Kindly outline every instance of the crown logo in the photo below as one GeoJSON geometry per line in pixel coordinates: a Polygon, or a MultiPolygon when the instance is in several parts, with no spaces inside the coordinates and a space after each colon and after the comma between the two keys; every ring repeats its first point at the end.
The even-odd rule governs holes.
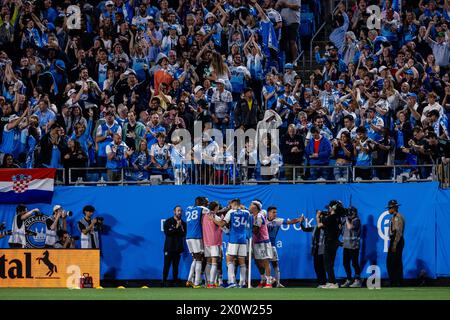
{"type": "Polygon", "coordinates": [[[34,236],[33,237],[34,241],[39,242],[41,242],[45,241],[46,236],[45,235],[44,229],[42,226],[39,232],[38,229],[39,228],[35,228],[36,235],[34,236]]]}

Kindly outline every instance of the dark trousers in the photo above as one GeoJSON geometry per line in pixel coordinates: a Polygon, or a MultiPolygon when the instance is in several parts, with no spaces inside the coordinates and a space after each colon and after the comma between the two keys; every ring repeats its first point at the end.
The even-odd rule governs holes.
{"type": "Polygon", "coordinates": [[[327,274],[327,278],[329,283],[336,283],[336,280],[334,270],[334,266],[338,244],[333,242],[334,243],[329,243],[325,244],[324,260],[325,268],[327,274]]]}
{"type": "Polygon", "coordinates": [[[403,281],[403,269],[402,256],[404,245],[404,239],[402,238],[399,242],[394,253],[392,250],[392,245],[390,245],[388,252],[386,261],[388,274],[390,281],[391,286],[401,286],[403,281]]]}
{"type": "Polygon", "coordinates": [[[361,271],[358,259],[359,259],[359,248],[357,249],[352,249],[344,248],[343,255],[343,263],[347,278],[347,280],[351,280],[352,278],[352,274],[351,265],[352,265],[355,272],[355,279],[359,280],[361,271]]]}
{"type": "Polygon", "coordinates": [[[314,268],[317,278],[318,285],[322,285],[326,284],[326,274],[324,264],[324,260],[323,255],[320,255],[316,252],[313,257],[314,257],[314,268]]]}
{"type": "Polygon", "coordinates": [[[165,252],[164,258],[163,277],[163,282],[166,282],[167,280],[170,267],[172,266],[172,269],[173,281],[176,282],[178,281],[178,273],[179,265],[181,254],[176,252],[165,252]]]}
{"type": "Polygon", "coordinates": [[[13,243],[9,243],[9,247],[12,248],[23,248],[22,245],[22,244],[13,243]]]}

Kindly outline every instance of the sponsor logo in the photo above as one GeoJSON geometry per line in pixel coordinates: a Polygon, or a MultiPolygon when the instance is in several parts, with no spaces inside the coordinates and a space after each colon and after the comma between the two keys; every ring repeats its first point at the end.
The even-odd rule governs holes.
{"type": "Polygon", "coordinates": [[[388,252],[388,247],[390,238],[389,237],[389,229],[390,219],[388,219],[389,213],[388,211],[384,211],[379,217],[377,223],[378,234],[380,238],[384,241],[384,245],[383,252],[388,252]]]}

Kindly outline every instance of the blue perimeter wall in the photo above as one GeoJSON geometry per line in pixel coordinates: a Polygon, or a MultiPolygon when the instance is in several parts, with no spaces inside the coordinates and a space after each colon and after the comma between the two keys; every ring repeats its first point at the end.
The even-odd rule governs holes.
{"type": "MultiPolygon", "coordinates": [[[[322,209],[331,199],[342,199],[346,206],[352,197],[352,204],[358,208],[363,226],[362,235],[361,260],[363,268],[362,277],[367,276],[366,270],[369,265],[376,264],[381,267],[383,277],[387,277],[385,265],[386,260],[385,241],[382,236],[389,224],[390,215],[380,218],[389,199],[397,199],[401,205],[400,211],[406,218],[405,240],[406,244],[403,257],[405,277],[416,278],[423,269],[431,277],[450,276],[450,191],[440,190],[437,183],[383,184],[297,185],[243,186],[152,186],[98,187],[57,187],[54,194],[52,204],[29,205],[29,209],[37,207],[49,215],[54,204],[61,204],[65,209],[74,211],[74,216],[68,219],[69,231],[74,235],[80,234],[75,224],[82,216],[81,210],[84,205],[91,204],[97,208],[96,215],[105,216],[105,224],[111,228],[102,238],[101,279],[162,279],[164,235],[162,231],[163,219],[170,217],[174,206],[180,204],[184,208],[192,204],[195,197],[202,195],[224,204],[232,198],[239,197],[246,206],[255,198],[261,199],[265,208],[271,205],[278,206],[278,217],[293,218],[303,213],[314,226],[313,218],[317,209],[322,209]]],[[[315,278],[312,260],[310,253],[311,234],[302,232],[298,226],[290,226],[280,231],[277,240],[282,278],[297,279],[315,278]]],[[[0,222],[4,221],[10,226],[15,209],[15,205],[0,205],[0,222]]],[[[186,250],[180,263],[180,278],[187,278],[191,259],[186,250]]],[[[337,275],[343,277],[345,273],[342,264],[342,249],[339,249],[336,261],[337,275]]],[[[0,248],[7,248],[7,238],[0,239],[0,248]]],[[[254,271],[252,277],[259,278],[254,271]]]]}

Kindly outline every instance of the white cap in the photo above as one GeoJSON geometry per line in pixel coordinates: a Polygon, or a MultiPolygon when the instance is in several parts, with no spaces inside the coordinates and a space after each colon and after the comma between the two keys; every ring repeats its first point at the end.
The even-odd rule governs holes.
{"type": "Polygon", "coordinates": [[[225,85],[225,80],[221,79],[219,79],[214,82],[219,83],[225,85]]]}
{"type": "Polygon", "coordinates": [[[53,212],[58,211],[56,210],[62,209],[62,206],[60,205],[55,205],[53,208],[53,212]]]}
{"type": "Polygon", "coordinates": [[[198,91],[205,89],[201,86],[199,85],[195,87],[194,91],[195,95],[198,91]]]}
{"type": "Polygon", "coordinates": [[[124,73],[125,76],[129,76],[127,75],[132,74],[136,75],[136,72],[132,69],[128,68],[124,73]]]}
{"type": "Polygon", "coordinates": [[[206,20],[211,17],[217,18],[216,17],[212,12],[208,12],[206,16],[205,15],[205,20],[206,20]]]}
{"type": "Polygon", "coordinates": [[[17,119],[20,119],[18,118],[20,117],[15,114],[11,115],[10,115],[8,119],[9,122],[13,121],[17,119]]]}
{"type": "Polygon", "coordinates": [[[381,66],[378,70],[378,72],[382,73],[381,72],[387,69],[387,67],[386,66],[381,66]]]}
{"type": "Polygon", "coordinates": [[[75,89],[70,89],[67,94],[68,98],[69,97],[73,94],[77,92],[76,91],[75,89]]]}
{"type": "Polygon", "coordinates": [[[106,1],[105,6],[109,6],[110,5],[114,6],[114,2],[110,0],[108,1],[106,1]]]}

